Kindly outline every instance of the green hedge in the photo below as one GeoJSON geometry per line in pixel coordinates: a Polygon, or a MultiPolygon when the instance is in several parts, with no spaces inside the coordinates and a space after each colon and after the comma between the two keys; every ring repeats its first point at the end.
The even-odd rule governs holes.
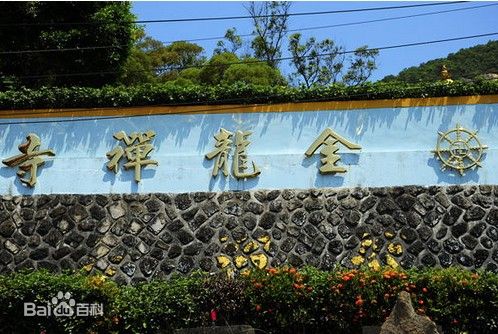
{"type": "Polygon", "coordinates": [[[308,89],[278,86],[271,87],[240,84],[228,86],[187,86],[167,84],[146,85],[126,87],[122,86],[118,87],[91,88],[83,87],[59,88],[55,87],[35,89],[20,88],[16,90],[0,92],[0,109],[60,108],[72,108],[165,105],[228,104],[251,103],[269,103],[315,101],[392,99],[414,97],[460,96],[498,94],[498,80],[467,83],[463,82],[455,82],[448,84],[443,82],[420,84],[386,83],[370,83],[359,86],[349,87],[338,85],[308,89]]]}
{"type": "Polygon", "coordinates": [[[0,333],[154,333],[158,330],[168,333],[177,328],[201,326],[236,324],[249,324],[268,333],[358,333],[365,325],[380,325],[392,309],[398,292],[402,290],[410,291],[417,312],[428,316],[443,327],[445,333],[498,333],[498,274],[487,272],[473,273],[459,268],[413,270],[404,272],[389,270],[374,271],[337,269],[329,272],[310,268],[299,270],[292,268],[270,269],[263,271],[246,272],[235,278],[228,278],[226,274],[211,275],[202,273],[132,286],[121,286],[100,276],[86,276],[80,273],[52,274],[45,272],[20,273],[0,276],[0,333]],[[103,303],[105,315],[97,317],[23,317],[23,302],[32,302],[45,305],[58,291],[69,292],[78,303],[103,303]]]}

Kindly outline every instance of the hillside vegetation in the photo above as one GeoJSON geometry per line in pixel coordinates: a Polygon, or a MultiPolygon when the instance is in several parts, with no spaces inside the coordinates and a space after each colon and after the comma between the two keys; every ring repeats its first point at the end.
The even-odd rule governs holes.
{"type": "Polygon", "coordinates": [[[440,79],[439,75],[442,64],[446,65],[452,78],[457,80],[468,79],[472,80],[484,74],[493,73],[498,74],[498,41],[490,41],[486,44],[462,49],[455,53],[451,53],[445,58],[435,59],[422,64],[404,69],[397,76],[389,75],[381,80],[385,82],[396,81],[411,83],[438,81],[440,79]]]}

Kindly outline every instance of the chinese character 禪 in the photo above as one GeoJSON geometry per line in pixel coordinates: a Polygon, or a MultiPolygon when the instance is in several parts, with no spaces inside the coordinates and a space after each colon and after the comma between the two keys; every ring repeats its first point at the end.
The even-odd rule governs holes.
{"type": "Polygon", "coordinates": [[[141,133],[134,132],[129,136],[123,131],[114,134],[114,138],[125,143],[126,147],[124,149],[120,146],[117,146],[112,150],[106,154],[110,161],[107,164],[107,168],[117,173],[120,159],[125,156],[128,161],[124,164],[124,168],[127,169],[134,168],[135,174],[135,181],[138,182],[141,180],[141,168],[150,165],[158,165],[157,161],[148,159],[148,156],[154,148],[150,142],[155,136],[155,132],[151,130],[141,133]]]}
{"type": "Polygon", "coordinates": [[[37,182],[37,171],[38,167],[43,165],[45,161],[43,160],[42,155],[55,156],[54,150],[49,149],[40,151],[39,148],[41,144],[40,138],[35,134],[31,133],[26,137],[27,141],[19,145],[18,147],[22,154],[5,159],[1,162],[10,167],[20,166],[17,173],[22,183],[32,188],[37,182]],[[29,173],[29,178],[23,178],[27,173],[29,173]]]}

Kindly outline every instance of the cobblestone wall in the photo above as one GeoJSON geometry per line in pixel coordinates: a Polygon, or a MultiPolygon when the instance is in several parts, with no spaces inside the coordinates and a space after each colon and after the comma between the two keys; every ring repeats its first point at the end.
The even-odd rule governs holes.
{"type": "Polygon", "coordinates": [[[410,186],[395,188],[327,189],[208,193],[127,195],[53,195],[14,197],[3,196],[0,203],[0,272],[5,273],[26,268],[47,268],[54,271],[69,268],[83,268],[89,271],[99,270],[119,281],[136,282],[154,277],[166,277],[174,272],[187,273],[196,269],[211,271],[227,268],[278,266],[284,264],[299,266],[306,264],[327,268],[340,264],[347,266],[389,264],[403,267],[460,265],[470,269],[481,268],[498,272],[498,186],[481,186],[419,187],[410,186]]]}

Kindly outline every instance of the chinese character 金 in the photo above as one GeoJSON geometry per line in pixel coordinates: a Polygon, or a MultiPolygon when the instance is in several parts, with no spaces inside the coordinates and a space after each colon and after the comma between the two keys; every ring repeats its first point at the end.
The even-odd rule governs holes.
{"type": "MultiPolygon", "coordinates": [[[[252,133],[248,131],[244,132],[238,130],[235,134],[235,151],[233,155],[232,173],[235,178],[240,179],[250,178],[258,176],[261,172],[254,162],[252,162],[253,172],[245,172],[247,168],[247,148],[250,144],[250,141],[246,138],[252,133]]],[[[231,148],[233,133],[221,128],[219,133],[214,136],[216,140],[215,149],[206,155],[205,157],[210,160],[216,157],[216,160],[213,169],[212,176],[216,177],[220,169],[221,169],[225,177],[229,175],[228,164],[228,160],[231,148]]]]}
{"type": "Polygon", "coordinates": [[[129,137],[123,130],[113,135],[114,138],[125,143],[126,147],[124,149],[120,146],[117,146],[112,150],[106,154],[110,161],[107,164],[108,169],[117,173],[120,159],[125,156],[128,161],[124,164],[124,168],[127,169],[134,168],[135,174],[135,181],[138,182],[141,180],[141,168],[150,165],[158,165],[157,161],[148,159],[148,155],[154,148],[150,142],[155,136],[155,132],[151,130],[141,133],[132,132],[129,137]]]}
{"type": "Polygon", "coordinates": [[[349,141],[333,131],[329,128],[326,128],[312,144],[304,154],[308,157],[312,156],[317,149],[321,146],[323,146],[320,152],[324,157],[321,159],[322,165],[319,169],[321,174],[336,173],[342,173],[346,172],[346,168],[339,166],[335,166],[340,159],[340,155],[336,154],[339,149],[335,144],[339,142],[351,150],[358,150],[362,147],[349,141]]]}
{"type": "Polygon", "coordinates": [[[41,144],[40,138],[35,134],[31,133],[26,137],[27,141],[19,145],[18,147],[22,154],[5,159],[1,162],[10,167],[20,166],[17,173],[22,183],[33,188],[37,181],[37,171],[38,167],[43,165],[45,161],[43,160],[42,155],[55,156],[54,150],[49,149],[40,151],[39,148],[41,144]],[[27,173],[29,173],[29,179],[23,178],[27,173]]]}
{"type": "Polygon", "coordinates": [[[204,156],[209,160],[214,159],[212,158],[217,157],[213,169],[212,176],[215,177],[218,175],[218,170],[222,169],[224,176],[227,177],[229,172],[228,171],[228,159],[230,148],[232,142],[230,139],[233,134],[225,129],[221,128],[219,133],[214,136],[216,140],[215,149],[209,153],[204,156]]]}

